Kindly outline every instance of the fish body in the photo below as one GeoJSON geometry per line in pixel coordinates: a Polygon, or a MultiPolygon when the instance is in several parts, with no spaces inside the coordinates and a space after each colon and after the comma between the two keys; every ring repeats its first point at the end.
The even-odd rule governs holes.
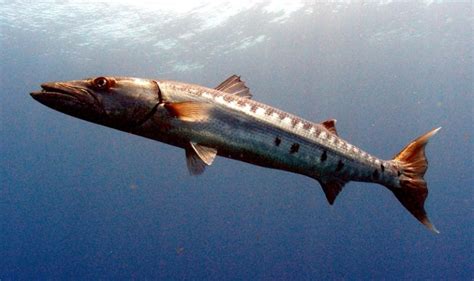
{"type": "Polygon", "coordinates": [[[163,98],[171,103],[183,103],[204,104],[206,108],[191,120],[182,121],[178,118],[170,118],[167,110],[161,115],[156,115],[136,133],[157,140],[176,145],[175,140],[182,139],[186,145],[191,139],[196,143],[215,148],[218,155],[247,162],[256,165],[284,170],[309,176],[321,180],[333,177],[347,180],[374,181],[372,174],[375,168],[380,169],[381,165],[385,165],[386,176],[395,175],[394,166],[363,151],[340,138],[335,133],[334,120],[329,120],[321,124],[311,122],[272,107],[247,98],[204,87],[170,81],[158,81],[163,98]],[[157,127],[164,127],[164,131],[157,130],[157,127]],[[166,140],[160,137],[166,135],[166,140]]]}
{"type": "Polygon", "coordinates": [[[335,120],[314,123],[251,99],[250,91],[238,76],[233,75],[215,88],[209,88],[197,85],[167,80],[153,80],[123,77],[101,77],[65,82],[43,83],[43,91],[31,93],[35,99],[48,106],[65,113],[96,123],[173,145],[185,149],[187,166],[191,174],[199,175],[211,164],[217,155],[265,167],[283,170],[311,177],[320,183],[328,200],[331,205],[346,183],[350,181],[372,182],[383,185],[392,191],[401,203],[422,223],[430,229],[438,232],[429,220],[424,209],[424,204],[428,191],[423,176],[427,168],[424,148],[429,138],[440,129],[434,129],[413,141],[391,160],[382,160],[362,150],[339,137],[335,127],[335,120]]]}

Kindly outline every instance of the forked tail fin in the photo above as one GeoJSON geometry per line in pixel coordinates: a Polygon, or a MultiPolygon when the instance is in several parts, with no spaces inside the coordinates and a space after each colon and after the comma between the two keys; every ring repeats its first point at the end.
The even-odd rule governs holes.
{"type": "Polygon", "coordinates": [[[428,193],[427,185],[423,177],[428,167],[428,163],[425,154],[425,147],[431,137],[438,132],[442,128],[437,128],[421,136],[409,144],[391,160],[399,167],[400,171],[399,182],[399,186],[387,186],[395,195],[405,208],[423,224],[435,233],[439,233],[439,232],[430,221],[427,216],[426,212],[424,208],[424,203],[428,193]]]}

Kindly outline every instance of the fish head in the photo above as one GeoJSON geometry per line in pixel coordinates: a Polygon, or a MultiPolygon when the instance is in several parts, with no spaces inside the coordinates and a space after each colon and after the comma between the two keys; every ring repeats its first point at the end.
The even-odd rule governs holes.
{"type": "Polygon", "coordinates": [[[51,108],[69,115],[92,122],[122,130],[130,130],[146,121],[152,115],[160,101],[158,84],[153,80],[124,77],[98,77],[81,80],[76,80],[61,82],[48,82],[41,85],[43,91],[33,92],[30,95],[37,101],[51,108]]]}

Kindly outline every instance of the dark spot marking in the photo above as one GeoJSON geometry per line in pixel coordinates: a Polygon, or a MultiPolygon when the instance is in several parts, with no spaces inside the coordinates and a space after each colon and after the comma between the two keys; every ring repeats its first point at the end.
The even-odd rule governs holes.
{"type": "Polygon", "coordinates": [[[274,143],[277,147],[278,146],[281,144],[281,139],[278,137],[276,137],[274,141],[274,143]]]}
{"type": "Polygon", "coordinates": [[[259,107],[257,104],[253,104],[251,107],[251,111],[255,113],[259,107]]]}
{"type": "Polygon", "coordinates": [[[381,167],[381,172],[383,173],[385,171],[385,167],[382,162],[381,167]]]}
{"type": "Polygon", "coordinates": [[[347,143],[344,141],[340,140],[341,143],[342,141],[341,149],[346,149],[347,151],[347,143]]]}
{"type": "Polygon", "coordinates": [[[280,114],[279,112],[279,117],[282,121],[284,119],[289,115],[283,112],[281,112],[280,114]]]}
{"type": "Polygon", "coordinates": [[[375,180],[379,179],[379,171],[376,169],[375,169],[372,175],[375,180]]]}
{"type": "Polygon", "coordinates": [[[303,127],[306,131],[307,130],[311,129],[312,125],[311,123],[305,121],[303,127]]]}
{"type": "Polygon", "coordinates": [[[344,166],[344,162],[343,164],[342,160],[339,160],[336,168],[336,172],[338,172],[342,170],[344,166]]]}
{"type": "Polygon", "coordinates": [[[243,99],[239,99],[237,103],[238,103],[239,106],[245,106],[246,105],[246,101],[243,99]]]}
{"type": "Polygon", "coordinates": [[[299,148],[300,145],[298,143],[294,143],[294,145],[293,143],[290,149],[290,154],[292,154],[298,152],[299,148]]]}
{"type": "Polygon", "coordinates": [[[270,116],[271,115],[274,113],[274,109],[270,107],[269,106],[266,110],[265,114],[270,116]]]}
{"type": "Polygon", "coordinates": [[[327,160],[327,153],[328,152],[324,151],[321,156],[320,159],[321,162],[323,162],[327,160]]]}
{"type": "Polygon", "coordinates": [[[232,95],[228,94],[226,96],[225,94],[223,98],[226,102],[230,102],[234,100],[234,97],[232,95]]]}
{"type": "Polygon", "coordinates": [[[297,126],[296,125],[299,123],[299,119],[297,118],[293,118],[292,117],[291,122],[293,128],[297,126]]]}
{"type": "Polygon", "coordinates": [[[401,172],[399,169],[397,172],[397,176],[400,177],[402,173],[401,172]]]}

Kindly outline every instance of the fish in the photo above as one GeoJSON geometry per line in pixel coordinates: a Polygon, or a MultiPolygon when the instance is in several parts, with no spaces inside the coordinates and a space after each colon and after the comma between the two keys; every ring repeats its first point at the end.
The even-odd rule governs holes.
{"type": "Polygon", "coordinates": [[[383,160],[368,153],[340,137],[336,129],[336,119],[331,119],[318,123],[312,122],[252,99],[253,95],[240,76],[232,75],[216,87],[212,88],[177,81],[114,76],[104,76],[61,82],[49,82],[41,84],[42,91],[31,92],[31,96],[37,101],[57,111],[91,122],[185,149],[187,167],[191,175],[200,175],[219,156],[237,160],[259,166],[291,172],[312,178],[319,182],[329,204],[333,205],[336,198],[346,184],[351,181],[374,183],[385,186],[416,219],[433,232],[440,233],[429,219],[424,207],[429,191],[424,177],[428,164],[425,153],[426,144],[441,128],[435,128],[412,141],[390,160],[383,160]]]}

